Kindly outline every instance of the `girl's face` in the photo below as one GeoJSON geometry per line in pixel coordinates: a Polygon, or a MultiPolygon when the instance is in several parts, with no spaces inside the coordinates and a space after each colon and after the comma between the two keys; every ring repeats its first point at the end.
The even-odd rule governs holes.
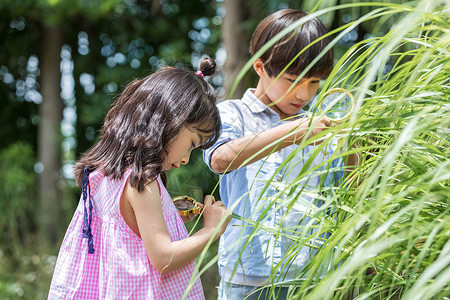
{"type": "Polygon", "coordinates": [[[198,130],[191,126],[183,126],[179,133],[173,141],[169,143],[168,148],[168,154],[166,158],[163,163],[163,169],[167,171],[173,168],[179,168],[181,164],[188,164],[191,152],[195,148],[200,147],[208,138],[208,134],[202,132],[198,130]]]}

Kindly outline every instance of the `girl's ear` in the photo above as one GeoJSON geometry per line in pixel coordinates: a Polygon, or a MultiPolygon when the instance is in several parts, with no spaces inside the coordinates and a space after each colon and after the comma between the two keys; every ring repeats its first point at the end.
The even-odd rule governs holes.
{"type": "Polygon", "coordinates": [[[264,67],[264,64],[260,58],[259,58],[254,61],[253,66],[254,70],[255,70],[259,77],[263,77],[268,76],[264,67]]]}

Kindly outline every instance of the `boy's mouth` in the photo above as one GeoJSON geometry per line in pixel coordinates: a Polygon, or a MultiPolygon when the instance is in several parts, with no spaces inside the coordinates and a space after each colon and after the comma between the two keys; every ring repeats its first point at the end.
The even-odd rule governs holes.
{"type": "Polygon", "coordinates": [[[297,104],[291,103],[291,105],[294,109],[299,110],[304,106],[301,104],[297,104]]]}

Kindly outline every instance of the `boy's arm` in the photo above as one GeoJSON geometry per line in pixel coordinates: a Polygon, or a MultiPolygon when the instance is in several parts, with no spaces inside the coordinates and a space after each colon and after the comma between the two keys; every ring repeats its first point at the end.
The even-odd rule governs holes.
{"type": "MultiPolygon", "coordinates": [[[[348,156],[347,165],[348,166],[356,166],[360,164],[360,153],[358,152],[353,154],[352,154],[348,156]]],[[[356,144],[354,144],[353,148],[357,148],[360,147],[356,144]]]]}
{"type": "Polygon", "coordinates": [[[308,138],[326,129],[330,126],[330,120],[325,117],[315,117],[311,122],[311,118],[304,118],[285,123],[273,128],[264,131],[254,135],[249,135],[229,141],[221,145],[212,153],[210,165],[213,170],[218,173],[234,170],[240,167],[250,164],[267,156],[276,148],[277,151],[295,143],[298,144],[304,139],[310,125],[313,126],[308,138]],[[266,147],[274,142],[277,143],[272,147],[266,147]],[[244,164],[250,157],[252,159],[244,164]]]}
{"type": "MultiPolygon", "coordinates": [[[[360,166],[360,152],[356,152],[356,153],[351,154],[347,157],[346,162],[346,166],[347,174],[353,171],[359,164],[360,166]]],[[[353,149],[357,149],[359,148],[359,144],[358,143],[354,143],[352,146],[353,149]]]]}

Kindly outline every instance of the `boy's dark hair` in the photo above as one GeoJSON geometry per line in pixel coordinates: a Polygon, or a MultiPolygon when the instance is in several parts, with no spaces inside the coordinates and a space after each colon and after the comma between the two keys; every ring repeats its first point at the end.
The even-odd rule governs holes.
{"type": "MultiPolygon", "coordinates": [[[[221,124],[219,115],[216,105],[216,97],[214,89],[200,76],[191,71],[169,67],[165,67],[144,78],[135,80],[127,86],[114,105],[107,114],[102,128],[100,141],[89,150],[79,161],[75,167],[75,178],[78,185],[82,182],[84,167],[91,171],[98,169],[102,171],[105,176],[110,176],[114,179],[120,179],[128,168],[133,168],[130,177],[130,184],[141,192],[145,185],[154,180],[156,176],[163,173],[163,162],[167,155],[167,146],[178,134],[183,126],[194,125],[196,130],[212,134],[201,148],[206,149],[213,145],[218,138],[221,124]]],[[[211,59],[206,58],[200,63],[200,70],[206,77],[215,73],[215,62],[211,59]]]]}
{"type": "MultiPolygon", "coordinates": [[[[269,76],[277,76],[294,58],[297,54],[312,42],[328,33],[328,31],[322,22],[317,18],[313,18],[283,37],[272,46],[260,57],[269,76]]],[[[300,19],[308,15],[306,12],[294,9],[285,9],[276,12],[268,16],[261,21],[253,33],[250,45],[250,54],[253,55],[277,34],[300,19]]],[[[289,67],[286,72],[291,75],[299,75],[324,49],[330,42],[330,38],[326,37],[305,50],[289,67]]],[[[306,78],[316,77],[321,78],[325,78],[329,76],[333,67],[334,52],[330,49],[305,75],[306,78]]]]}

